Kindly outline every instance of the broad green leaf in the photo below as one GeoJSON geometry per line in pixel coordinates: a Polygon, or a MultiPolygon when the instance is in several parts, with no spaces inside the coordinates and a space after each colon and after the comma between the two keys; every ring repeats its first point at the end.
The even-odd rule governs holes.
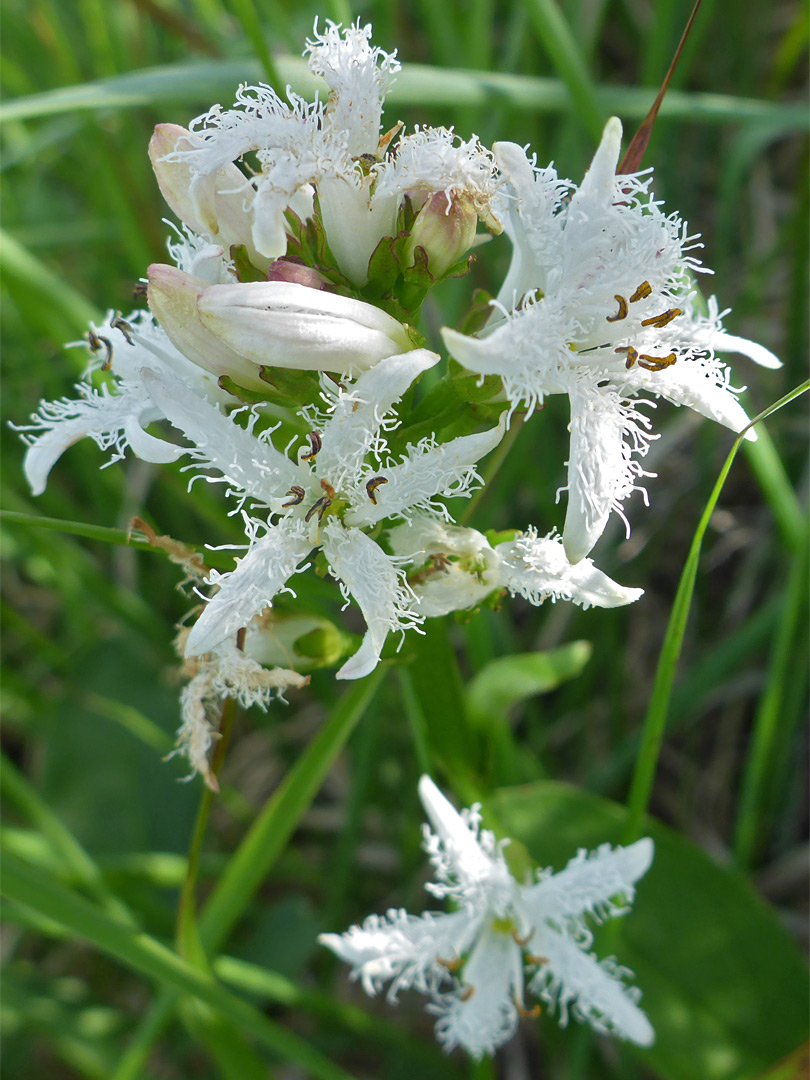
{"type": "MultiPolygon", "coordinates": [[[[642,1062],[664,1080],[750,1080],[793,1051],[807,1037],[808,991],[806,964],[785,928],[737,870],[714,862],[705,852],[654,819],[647,818],[643,830],[655,840],[656,852],[652,868],[640,883],[633,911],[624,919],[610,924],[611,946],[621,962],[631,968],[644,995],[642,1004],[657,1032],[656,1044],[648,1051],[635,1050],[642,1062]]],[[[487,805],[505,832],[524,844],[539,865],[562,868],[578,849],[621,840],[629,813],[621,806],[560,782],[543,781],[530,785],[498,791],[487,805]]]]}
{"type": "Polygon", "coordinates": [[[592,645],[586,641],[576,641],[548,651],[518,654],[500,657],[487,664],[466,686],[466,703],[471,722],[481,726],[487,726],[505,720],[511,707],[530,697],[551,691],[562,683],[579,675],[592,654],[592,645]]]}

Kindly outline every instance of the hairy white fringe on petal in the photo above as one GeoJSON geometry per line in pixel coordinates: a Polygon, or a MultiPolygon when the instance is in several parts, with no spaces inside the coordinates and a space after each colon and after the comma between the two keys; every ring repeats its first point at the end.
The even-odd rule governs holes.
{"type": "MultiPolygon", "coordinates": [[[[479,434],[459,437],[444,444],[438,444],[433,437],[424,438],[416,446],[410,445],[405,459],[399,464],[382,463],[381,471],[388,483],[376,490],[377,504],[365,503],[359,498],[346,518],[347,522],[356,525],[369,525],[390,516],[409,517],[414,510],[428,510],[449,519],[449,512],[443,504],[434,502],[434,498],[468,497],[474,486],[482,482],[475,468],[476,463],[499,444],[506,429],[506,422],[503,418],[496,427],[479,434]]],[[[363,484],[373,474],[369,472],[363,479],[363,484]]]]}
{"type": "Polygon", "coordinates": [[[474,947],[463,971],[464,988],[451,994],[444,994],[428,1010],[440,1014],[435,1030],[437,1038],[447,1053],[459,1046],[465,1049],[475,1060],[479,1060],[512,1037],[519,1023],[515,999],[522,1000],[523,980],[521,950],[510,935],[485,929],[474,947]]]}
{"type": "Polygon", "coordinates": [[[641,994],[636,987],[625,987],[622,980],[631,973],[610,958],[600,963],[594,956],[583,949],[568,935],[559,933],[546,925],[538,929],[536,941],[532,946],[545,960],[530,984],[530,991],[548,1004],[551,1010],[559,1009],[561,1026],[566,1026],[571,1011],[577,1019],[588,1023],[598,1031],[628,1039],[642,1046],[649,1046],[654,1042],[655,1034],[650,1022],[637,1004],[641,994]]]}
{"type": "Polygon", "coordinates": [[[346,133],[348,152],[354,156],[377,152],[383,101],[395,74],[401,69],[395,52],[390,54],[369,45],[372,33],[372,25],[361,26],[359,19],[354,25],[344,28],[328,19],[324,33],[319,33],[316,18],[313,39],[307,41],[305,55],[309,52],[309,67],[315,74],[323,77],[331,89],[324,122],[336,131],[346,133]]]}
{"type": "Polygon", "coordinates": [[[181,692],[180,699],[182,723],[177,733],[175,748],[166,760],[180,753],[188,759],[192,771],[183,779],[188,781],[198,774],[202,775],[207,785],[216,789],[216,782],[210,771],[208,755],[217,733],[209,718],[215,697],[212,684],[213,672],[207,665],[193,677],[181,692]]]}
{"type": "Polygon", "coordinates": [[[436,993],[442,982],[449,978],[448,969],[439,960],[454,960],[466,952],[479,929],[480,919],[471,919],[465,911],[446,914],[429,912],[419,916],[410,915],[404,909],[390,909],[385,916],[370,915],[361,926],[353,926],[344,934],[321,934],[318,941],[329,948],[342,960],[352,965],[351,978],[359,978],[366,993],[374,997],[389,979],[388,1002],[396,1002],[399,991],[413,987],[423,993],[436,993]]]}
{"type": "Polygon", "coordinates": [[[590,559],[585,558],[574,564],[568,560],[561,537],[552,532],[540,540],[534,527],[530,527],[524,536],[497,546],[495,550],[497,565],[493,576],[499,585],[537,605],[549,599],[553,602],[560,600],[576,603],[586,609],[591,606],[610,608],[625,605],[636,600],[643,594],[643,590],[623,587],[595,567],[590,559]]]}
{"type": "Polygon", "coordinates": [[[654,852],[653,841],[646,837],[627,847],[612,847],[607,843],[590,852],[581,848],[562,871],[554,874],[538,873],[538,883],[523,889],[521,893],[521,908],[532,923],[539,923],[548,918],[563,926],[568,918],[578,919],[587,914],[600,921],[628,911],[635,895],[635,884],[650,867],[654,852]]]}
{"type": "Polygon", "coordinates": [[[208,602],[204,611],[193,627],[186,643],[185,655],[190,657],[209,652],[227,638],[235,633],[272,602],[313,546],[305,523],[299,519],[285,518],[278,524],[271,527],[248,521],[250,546],[233,571],[223,574],[213,569],[208,580],[209,584],[218,586],[219,591],[208,602]],[[256,536],[259,528],[267,529],[262,537],[256,536]]]}
{"type": "Polygon", "coordinates": [[[465,142],[451,129],[416,127],[414,132],[400,139],[397,144],[396,155],[378,167],[375,194],[393,193],[399,196],[410,190],[425,190],[446,193],[450,207],[454,195],[464,195],[476,205],[486,206],[497,190],[495,162],[492,155],[475,136],[465,142]]]}
{"type": "Polygon", "coordinates": [[[612,387],[589,389],[583,382],[571,385],[571,437],[568,467],[568,504],[563,536],[566,554],[571,563],[576,563],[587,555],[602,533],[612,508],[621,512],[621,504],[634,490],[640,490],[637,481],[642,477],[652,475],[645,472],[635,456],[645,456],[651,439],[649,418],[637,410],[612,387]]]}
{"type": "Polygon", "coordinates": [[[373,540],[357,529],[346,529],[340,522],[330,521],[321,531],[322,546],[333,576],[339,579],[341,590],[347,602],[353,597],[360,608],[368,628],[361,649],[343,665],[335,677],[342,679],[361,678],[376,666],[388,633],[406,630],[417,626],[422,620],[416,599],[394,559],[386,554],[373,540]]]}
{"type": "Polygon", "coordinates": [[[270,668],[264,667],[244,651],[237,647],[235,638],[228,638],[214,650],[212,662],[215,668],[212,683],[212,692],[221,698],[232,697],[245,709],[255,704],[265,712],[274,697],[282,698],[286,689],[299,689],[308,684],[310,678],[293,670],[276,667],[270,668]]]}
{"type": "Polygon", "coordinates": [[[144,376],[145,385],[167,419],[194,444],[189,452],[194,461],[217,470],[233,491],[248,495],[266,506],[282,496],[300,476],[297,465],[273,447],[268,438],[257,437],[252,433],[259,416],[253,412],[249,413],[247,428],[242,428],[213,406],[164,378],[151,374],[144,376]]]}
{"type": "Polygon", "coordinates": [[[358,473],[367,454],[371,451],[378,460],[385,449],[385,440],[381,433],[387,427],[386,416],[418,376],[438,362],[439,355],[423,348],[382,360],[334,398],[330,405],[328,417],[322,431],[322,446],[317,459],[317,470],[339,489],[358,473]]]}

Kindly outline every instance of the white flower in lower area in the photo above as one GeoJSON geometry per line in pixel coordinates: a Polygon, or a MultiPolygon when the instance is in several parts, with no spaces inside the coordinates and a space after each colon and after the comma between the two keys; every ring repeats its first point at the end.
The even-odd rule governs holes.
{"type": "Polygon", "coordinates": [[[429,439],[411,446],[398,462],[388,455],[385,437],[399,422],[388,413],[417,377],[440,360],[424,348],[384,359],[345,389],[325,391],[327,406],[296,462],[272,445],[272,431],[254,434],[260,413],[253,411],[245,428],[181,386],[157,374],[143,376],[150,393],[166,417],[192,442],[188,452],[193,461],[216,470],[231,492],[269,510],[275,521],[246,518],[249,546],[234,571],[223,574],[213,571],[207,580],[218,589],[190,633],[185,649],[188,656],[209,652],[273,602],[310,552],[320,547],[347,600],[354,597],[368,626],[360,649],[338,671],[337,678],[360,678],[375,668],[388,632],[411,628],[423,620],[398,559],[387,554],[364,530],[388,518],[406,518],[418,511],[447,514],[435,498],[467,494],[478,478],[474,464],[501,441],[504,425],[440,445],[429,439]]]}
{"type": "Polygon", "coordinates": [[[502,852],[508,841],[497,842],[492,832],[481,829],[479,807],[458,813],[427,776],[421,778],[418,791],[434,831],[424,826],[424,845],[434,867],[436,881],[426,887],[434,896],[450,898],[457,909],[450,913],[428,913],[417,917],[396,909],[382,917],[374,916],[343,934],[324,934],[318,939],[352,967],[352,977],[359,978],[370,996],[389,983],[388,1000],[395,1003],[399,990],[412,987],[432,997],[429,1010],[439,1016],[435,1034],[447,1052],[459,1045],[477,1060],[513,1036],[520,1017],[539,1014],[539,1005],[530,1010],[525,1005],[524,974],[528,970],[528,992],[559,1012],[560,1023],[566,1025],[570,1013],[601,1031],[648,1047],[654,1040],[654,1030],[638,1005],[639,991],[623,982],[628,973],[611,960],[599,962],[590,950],[593,938],[585,917],[599,921],[628,912],[634,898],[635,884],[652,864],[653,842],[645,838],[625,848],[603,845],[591,853],[581,849],[562,872],[539,871],[534,882],[519,883],[511,874],[502,852]]]}
{"type": "Polygon", "coordinates": [[[148,433],[147,425],[164,417],[159,403],[147,392],[142,379],[143,371],[159,372],[183,388],[214,402],[232,400],[219,388],[215,379],[180,353],[148,312],[138,311],[124,319],[111,311],[103,324],[91,327],[86,342],[92,360],[84,378],[76,385],[79,397],[40,402],[39,412],[32,414],[30,424],[12,426],[21,433],[28,446],[24,461],[25,474],[34,495],[40,495],[45,489],[51,468],[69,447],[86,436],[92,438],[102,450],[113,450],[109,464],[122,458],[128,446],[136,456],[150,462],[163,463],[174,461],[185,452],[184,448],[148,433]],[[109,372],[110,380],[96,388],[92,375],[98,371],[109,372]]]}
{"type": "Polygon", "coordinates": [[[724,332],[715,300],[709,302],[707,314],[701,313],[691,279],[695,272],[707,272],[692,253],[698,245],[677,214],[666,215],[650,191],[651,173],[616,176],[623,128],[615,117],[609,121],[589,171],[578,188],[558,178],[554,169],[536,169],[521,147],[508,143],[495,144],[494,153],[506,182],[501,194],[501,215],[514,247],[513,260],[488,326],[477,339],[446,328],[442,333],[448,350],[463,366],[482,375],[499,375],[512,407],[536,408],[547,395],[568,394],[571,412],[571,446],[568,467],[568,511],[564,531],[565,549],[573,562],[587,555],[602,532],[611,510],[618,510],[644,473],[637,459],[647,453],[650,421],[639,409],[638,394],[645,393],[690,407],[738,432],[749,420],[729,382],[730,370],[714,355],[718,352],[739,352],[767,367],[779,367],[779,361],[764,347],[724,332]]]}
{"type": "Polygon", "coordinates": [[[283,699],[284,690],[303,688],[309,681],[309,677],[288,669],[264,667],[246,651],[237,647],[235,637],[220,643],[211,653],[185,661],[183,674],[191,678],[180,694],[182,723],[177,733],[176,748],[169,757],[179,754],[186,756],[193,770],[186,779],[200,773],[211,790],[219,790],[216,778],[210,770],[208,754],[217,736],[215,724],[219,719],[218,712],[225,698],[233,698],[245,709],[255,704],[265,712],[274,696],[283,699]]]}
{"type": "Polygon", "coordinates": [[[640,589],[623,587],[599,570],[586,558],[574,564],[569,561],[561,538],[553,532],[541,539],[532,526],[523,534],[492,546],[484,535],[473,529],[459,527],[422,516],[392,528],[389,534],[389,543],[394,553],[420,567],[409,576],[410,585],[419,601],[419,611],[426,617],[435,617],[477,606],[494,590],[505,589],[538,605],[547,600],[565,600],[586,608],[593,606],[607,608],[623,606],[636,601],[644,592],[640,589]]]}

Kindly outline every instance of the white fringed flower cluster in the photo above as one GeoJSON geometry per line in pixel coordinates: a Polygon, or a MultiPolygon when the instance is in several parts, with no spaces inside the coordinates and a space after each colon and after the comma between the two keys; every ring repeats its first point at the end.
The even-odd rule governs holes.
{"type": "MultiPolygon", "coordinates": [[[[718,352],[738,352],[769,368],[780,363],[763,347],[725,332],[715,298],[704,305],[696,287],[696,237],[653,197],[651,173],[616,175],[623,129],[611,118],[583,183],[575,186],[510,142],[487,148],[446,128],[384,129],[382,107],[400,63],[371,43],[371,26],[329,24],[306,44],[309,67],[329,89],[314,101],[264,85],[240,87],[233,108],[216,105],[185,128],[162,123],[148,148],[160,190],[181,224],[168,246],[171,262],[147,268],[148,311],[110,315],[86,335],[92,361],[74,399],[44,402],[20,430],[27,444],[24,469],[34,495],[44,491],[51,468],[68,446],[88,436],[116,462],[127,452],[156,465],[182,461],[193,477],[220,484],[245,526],[245,551],[229,571],[208,571],[206,604],[182,643],[186,666],[178,749],[213,788],[209,754],[217,735],[215,711],[225,698],[266,709],[272,696],[306,684],[292,644],[309,636],[307,663],[338,665],[337,679],[362,679],[380,662],[388,636],[505,595],[609,608],[633,603],[642,592],[611,581],[588,557],[609,519],[641,485],[657,399],[687,406],[739,432],[749,421],[718,352]],[[488,533],[454,525],[452,500],[480,488],[479,463],[500,444],[516,410],[531,414],[552,394],[571,402],[567,510],[563,531],[488,533]],[[445,373],[416,328],[421,303],[434,284],[467,271],[479,224],[512,242],[511,265],[484,328],[474,336],[443,328],[443,342],[456,364],[445,373]],[[356,603],[366,623],[362,642],[350,656],[351,638],[304,605],[279,613],[273,604],[310,565],[336,582],[336,600],[356,603]],[[284,620],[283,667],[264,627],[284,620]]],[[[370,994],[388,982],[390,999],[407,986],[430,996],[440,1042],[481,1057],[511,1036],[531,994],[567,1019],[569,1012],[600,1030],[649,1046],[654,1034],[619,966],[594,959],[586,916],[602,918],[624,912],[652,858],[651,841],[578,855],[563,872],[519,883],[475,810],[459,815],[426,777],[419,791],[435,831],[424,840],[438,878],[429,891],[453,902],[454,911],[413,917],[399,910],[322,941],[348,962],[370,994]]]]}

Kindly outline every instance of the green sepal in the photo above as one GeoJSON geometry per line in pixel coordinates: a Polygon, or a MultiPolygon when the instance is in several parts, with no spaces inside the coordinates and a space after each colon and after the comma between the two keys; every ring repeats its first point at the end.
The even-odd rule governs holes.
{"type": "Polygon", "coordinates": [[[217,378],[217,383],[221,389],[230,394],[245,404],[252,405],[262,403],[268,401],[268,396],[260,391],[256,391],[248,390],[240,386],[230,375],[222,375],[217,378]]]}
{"type": "Polygon", "coordinates": [[[313,215],[304,222],[290,208],[284,213],[287,224],[287,247],[286,258],[299,261],[304,265],[316,270],[324,276],[333,288],[329,290],[341,295],[355,296],[356,293],[349,280],[337,267],[335,258],[330,249],[322,221],[317,196],[315,196],[313,215]]]}
{"type": "Polygon", "coordinates": [[[517,529],[511,529],[499,530],[492,529],[483,531],[490,545],[494,548],[503,543],[511,542],[522,535],[521,530],[517,529]]]}
{"type": "Polygon", "coordinates": [[[262,399],[286,406],[300,406],[317,400],[320,392],[320,380],[317,372],[310,371],[266,366],[260,366],[259,376],[268,386],[268,390],[262,399]]]}
{"type": "Polygon", "coordinates": [[[230,257],[233,262],[237,277],[240,283],[267,281],[267,274],[257,269],[250,261],[247,250],[246,245],[231,245],[230,250],[230,257]]]}
{"type": "Polygon", "coordinates": [[[491,312],[492,293],[478,287],[473,293],[472,304],[459,324],[457,328],[460,333],[471,336],[477,333],[485,326],[491,312]]]}

